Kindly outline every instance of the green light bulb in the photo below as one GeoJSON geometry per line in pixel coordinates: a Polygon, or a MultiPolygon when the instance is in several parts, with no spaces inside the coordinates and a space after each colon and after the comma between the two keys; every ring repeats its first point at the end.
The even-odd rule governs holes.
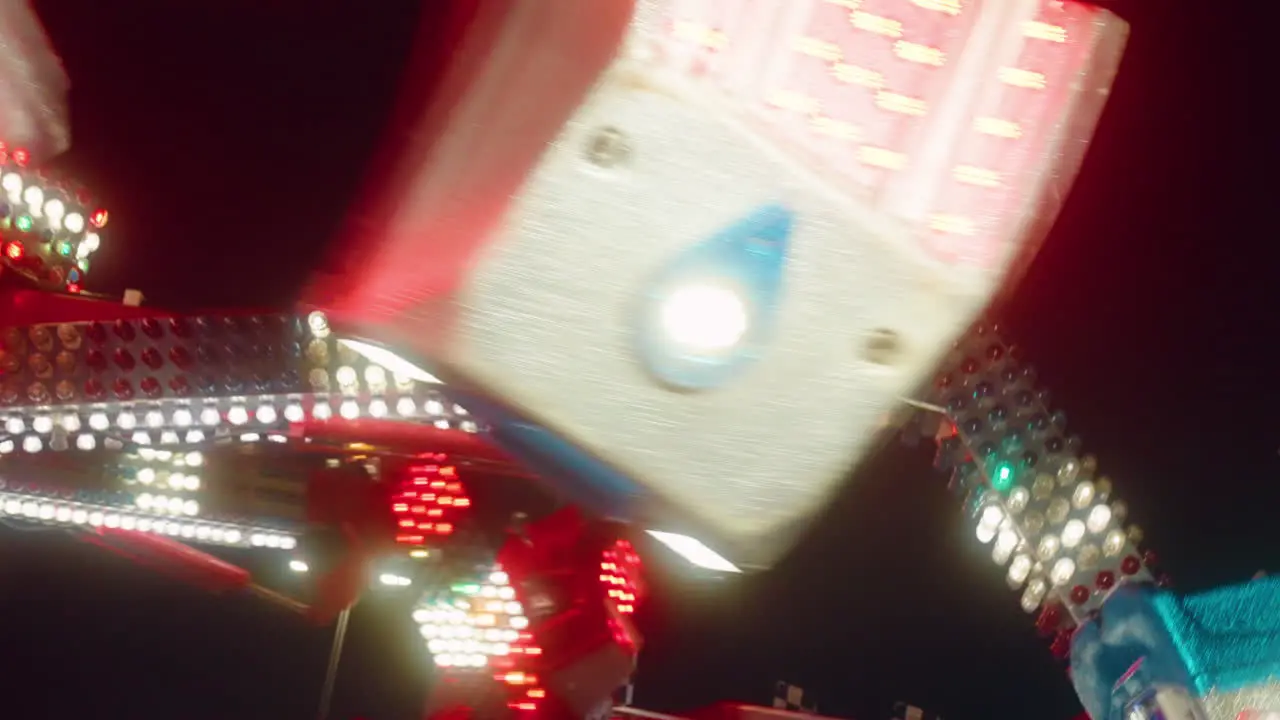
{"type": "Polygon", "coordinates": [[[68,256],[72,253],[72,248],[70,243],[66,241],[60,241],[57,245],[57,254],[64,256],[68,256]]]}
{"type": "Polygon", "coordinates": [[[28,232],[32,229],[34,224],[32,218],[27,215],[21,215],[16,219],[15,223],[18,229],[23,232],[28,232]]]}
{"type": "Polygon", "coordinates": [[[1013,487],[1015,478],[1015,471],[1012,465],[1007,462],[1000,462],[994,468],[991,481],[993,488],[1002,493],[1006,493],[1013,487]]]}

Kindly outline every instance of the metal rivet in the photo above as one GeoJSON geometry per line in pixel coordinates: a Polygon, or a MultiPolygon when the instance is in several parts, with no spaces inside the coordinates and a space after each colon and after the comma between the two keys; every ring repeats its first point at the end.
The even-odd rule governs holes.
{"type": "Polygon", "coordinates": [[[586,156],[589,162],[600,167],[613,167],[626,160],[630,152],[625,136],[618,130],[612,127],[604,127],[594,133],[588,143],[586,151],[586,156]]]}

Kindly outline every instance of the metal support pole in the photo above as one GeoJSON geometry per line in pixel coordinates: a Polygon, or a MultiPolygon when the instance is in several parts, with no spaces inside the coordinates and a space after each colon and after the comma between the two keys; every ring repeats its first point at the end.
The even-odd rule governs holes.
{"type": "Polygon", "coordinates": [[[322,687],[317,716],[318,720],[327,720],[329,713],[338,667],[344,644],[346,631],[348,626],[351,608],[347,607],[339,615],[336,621],[330,655],[324,683],[322,687]]]}

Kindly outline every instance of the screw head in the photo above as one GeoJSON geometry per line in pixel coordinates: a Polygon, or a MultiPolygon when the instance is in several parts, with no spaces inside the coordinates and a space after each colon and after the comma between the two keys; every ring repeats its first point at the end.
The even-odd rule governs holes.
{"type": "Polygon", "coordinates": [[[893,364],[896,360],[901,350],[901,338],[895,331],[881,328],[872,331],[867,338],[862,351],[862,355],[865,360],[873,364],[885,366],[893,364]]]}
{"type": "Polygon", "coordinates": [[[622,132],[612,127],[604,127],[599,129],[593,134],[588,142],[586,150],[586,157],[589,162],[600,167],[612,167],[624,162],[631,152],[625,136],[622,132]]]}

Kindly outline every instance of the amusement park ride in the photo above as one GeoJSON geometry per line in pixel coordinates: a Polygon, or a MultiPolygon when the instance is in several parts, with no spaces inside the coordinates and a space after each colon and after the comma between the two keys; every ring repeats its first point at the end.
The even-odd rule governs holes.
{"type": "MultiPolygon", "coordinates": [[[[393,556],[420,569],[380,581],[407,584],[426,577],[413,617],[439,671],[430,717],[610,717],[612,693],[628,679],[643,641],[630,618],[646,592],[634,533],[645,533],[694,563],[723,573],[770,566],[834,492],[847,467],[896,431],[937,441],[937,460],[1026,610],[1063,660],[1092,718],[1231,718],[1280,710],[1280,582],[1268,578],[1187,598],[1163,589],[1114,489],[994,326],[977,321],[1032,258],[1073,178],[1120,60],[1127,26],[1104,9],[1063,0],[719,0],[457,2],[441,13],[457,38],[443,63],[439,43],[420,43],[370,192],[355,204],[338,256],[295,309],[258,314],[229,310],[188,316],[88,297],[85,281],[111,219],[81,190],[38,169],[65,146],[64,80],[30,10],[8,1],[0,15],[0,227],[0,516],[54,526],[215,591],[248,590],[327,623],[357,601],[377,561],[393,556]],[[473,523],[473,492],[488,476],[534,476],[561,504],[489,533],[473,523]],[[274,553],[316,579],[306,604],[259,589],[247,572],[199,550],[221,544],[274,553]],[[240,467],[283,466],[276,486],[237,487],[240,467]],[[301,561],[335,546],[326,565],[301,561]]],[[[750,717],[750,708],[722,708],[722,717],[750,717]]]]}

